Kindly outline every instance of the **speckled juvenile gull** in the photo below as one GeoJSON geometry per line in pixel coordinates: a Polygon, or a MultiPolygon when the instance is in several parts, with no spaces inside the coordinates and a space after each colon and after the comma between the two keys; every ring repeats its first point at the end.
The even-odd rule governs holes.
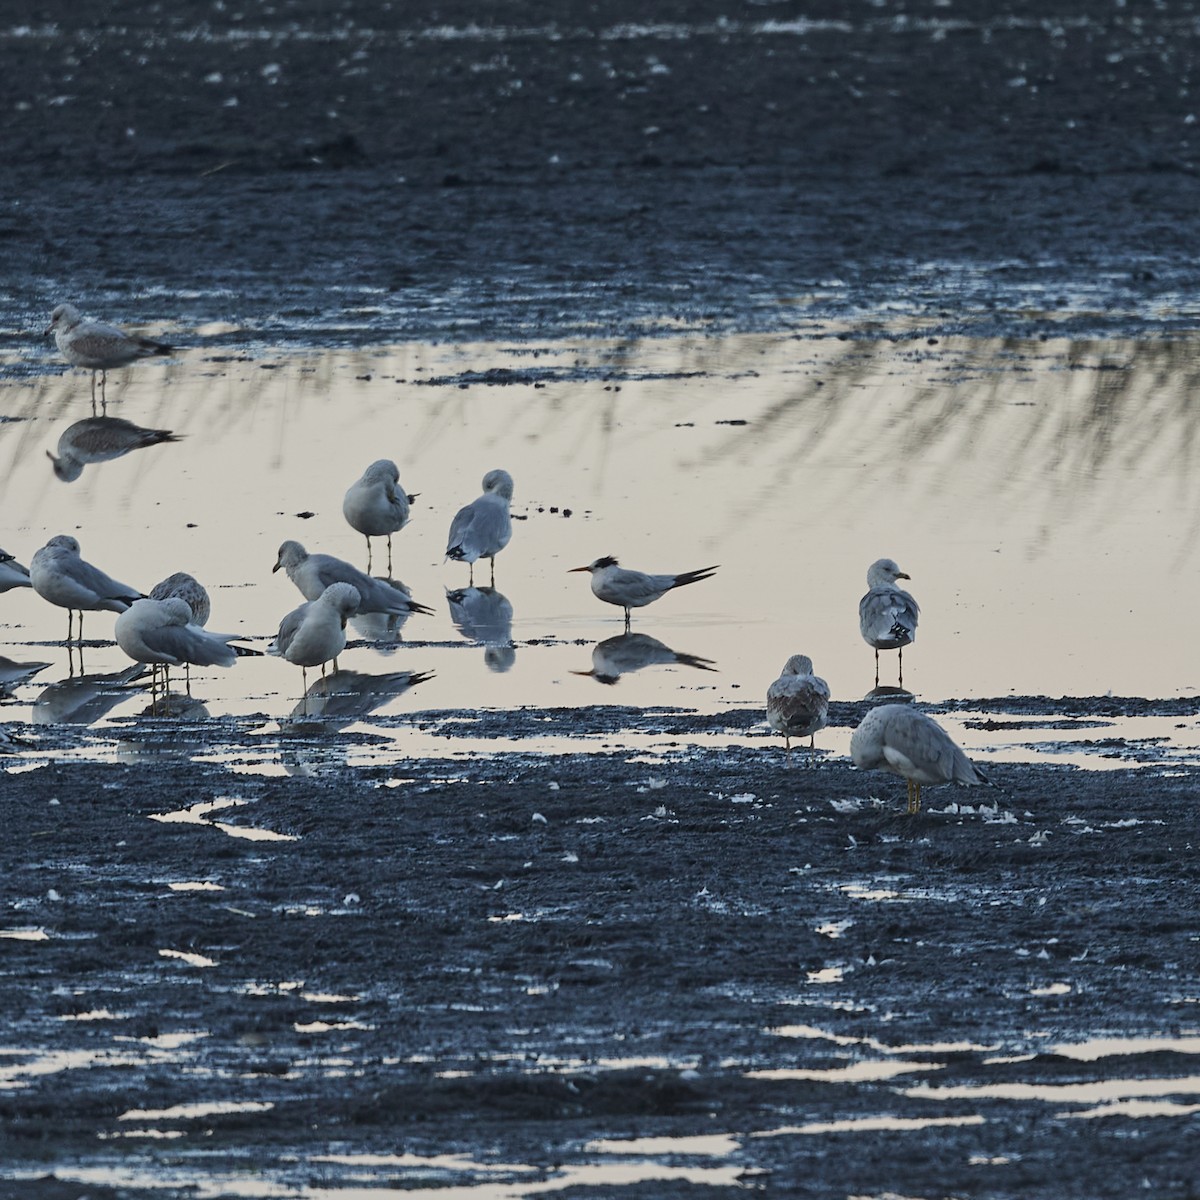
{"type": "Polygon", "coordinates": [[[69,482],[78,479],[85,465],[116,459],[135,450],[182,439],[171,431],[141,427],[125,419],[101,416],[83,419],[72,424],[60,435],[56,455],[50,451],[45,452],[52,462],[55,475],[61,480],[69,482]]]}
{"type": "Polygon", "coordinates": [[[815,733],[827,725],[830,690],[824,679],[814,675],[812,659],[804,655],[793,655],[786,662],[779,678],[768,687],[766,698],[766,714],[769,727],[785,736],[785,756],[790,765],[790,738],[810,736],[810,750],[815,748],[815,733]]]}
{"type": "Polygon", "coordinates": [[[14,556],[0,549],[0,593],[16,588],[27,587],[32,587],[29,569],[17,561],[14,556]]]}
{"type": "Polygon", "coordinates": [[[591,590],[600,600],[624,608],[625,628],[629,631],[632,608],[645,606],[659,599],[670,590],[710,578],[718,568],[713,566],[677,574],[650,574],[620,567],[616,558],[610,556],[600,558],[586,566],[572,569],[568,572],[591,572],[591,590]]]}
{"type": "Polygon", "coordinates": [[[861,598],[859,606],[861,634],[865,641],[874,648],[876,665],[875,686],[879,687],[879,649],[897,649],[899,653],[899,685],[903,688],[902,661],[902,648],[914,641],[919,615],[919,607],[912,595],[896,586],[896,580],[910,578],[892,559],[878,559],[869,568],[867,574],[868,592],[861,598]]]}
{"type": "Polygon", "coordinates": [[[392,615],[407,615],[414,612],[428,614],[433,610],[414,601],[403,584],[370,576],[341,559],[325,554],[309,554],[299,542],[288,540],[280,546],[273,572],[283,569],[308,601],[315,601],[333,583],[347,583],[355,588],[360,598],[358,609],[359,613],[382,613],[392,615]]]}
{"type": "Polygon", "coordinates": [[[482,482],[483,494],[457,512],[452,521],[447,541],[446,558],[466,562],[471,566],[470,581],[473,585],[473,563],[481,558],[488,558],[491,565],[491,581],[494,586],[494,558],[509,543],[512,533],[510,509],[514,486],[512,477],[506,470],[494,469],[485,475],[482,482]]]}
{"type": "Polygon", "coordinates": [[[117,581],[81,558],[79,542],[70,535],[57,535],[35,553],[31,562],[31,579],[34,591],[46,601],[68,610],[68,629],[67,642],[71,642],[72,612],[79,611],[78,641],[82,643],[82,623],[84,610],[122,612],[143,595],[137,589],[117,581]]]}
{"type": "Polygon", "coordinates": [[[346,492],[343,502],[343,513],[350,526],[366,537],[368,549],[367,572],[371,571],[371,537],[386,536],[388,549],[388,573],[391,574],[392,554],[391,536],[408,524],[410,513],[410,498],[399,484],[399,473],[395,463],[390,460],[378,460],[370,465],[363,474],[346,492]]]}
{"type": "Polygon", "coordinates": [[[95,405],[95,374],[100,371],[102,399],[105,391],[107,369],[126,365],[140,358],[171,353],[173,348],[163,343],[134,334],[130,334],[105,323],[84,318],[73,304],[66,303],[56,306],[44,335],[53,334],[59,352],[71,365],[92,370],[92,401],[95,405]]]}
{"type": "Polygon", "coordinates": [[[866,714],[851,736],[850,753],[856,765],[863,769],[882,770],[904,777],[908,784],[908,812],[914,813],[920,810],[922,784],[933,785],[952,782],[963,786],[975,786],[987,783],[986,778],[936,721],[907,704],[894,703],[875,707],[866,714]]]}
{"type": "Polygon", "coordinates": [[[191,624],[203,627],[207,624],[212,609],[209,594],[202,584],[191,575],[185,572],[176,572],[155,585],[148,594],[149,598],[155,600],[163,600],[177,598],[184,600],[191,610],[191,624]]]}
{"type": "Polygon", "coordinates": [[[608,685],[616,684],[621,676],[654,665],[681,665],[707,671],[716,671],[712,660],[687,653],[677,652],[659,640],[645,634],[628,632],[598,642],[592,649],[592,669],[588,671],[573,671],[572,674],[592,677],[598,682],[608,685]]]}
{"type": "Polygon", "coordinates": [[[276,637],[268,647],[268,652],[301,667],[304,687],[307,691],[306,667],[320,666],[324,677],[326,663],[335,660],[346,645],[345,627],[348,619],[360,606],[361,598],[356,588],[346,582],[335,582],[325,588],[317,599],[307,602],[287,614],[281,622],[276,637]]]}

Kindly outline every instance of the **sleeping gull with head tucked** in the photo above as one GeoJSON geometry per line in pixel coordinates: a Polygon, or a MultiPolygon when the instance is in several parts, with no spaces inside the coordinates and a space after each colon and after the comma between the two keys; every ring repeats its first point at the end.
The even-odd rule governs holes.
{"type": "Polygon", "coordinates": [[[509,543],[512,533],[510,510],[514,487],[512,476],[506,470],[494,469],[485,474],[482,483],[482,495],[458,511],[452,521],[447,541],[446,558],[466,562],[470,565],[469,583],[473,586],[473,563],[482,558],[488,558],[491,566],[491,582],[494,587],[494,558],[509,543]]]}
{"type": "Polygon", "coordinates": [[[36,593],[48,602],[68,609],[68,644],[71,640],[72,612],[79,611],[78,641],[82,644],[82,623],[84,610],[122,612],[143,595],[138,590],[117,581],[81,558],[78,540],[68,535],[59,535],[52,538],[33,555],[30,572],[32,585],[36,593]]]}
{"type": "Polygon", "coordinates": [[[922,785],[934,785],[952,782],[963,786],[976,786],[988,783],[986,778],[940,725],[928,716],[905,703],[891,703],[872,708],[863,718],[851,736],[850,753],[856,765],[863,769],[885,771],[905,777],[908,787],[908,813],[916,813],[920,809],[922,785]]]}
{"type": "Polygon", "coordinates": [[[123,366],[143,357],[173,353],[173,347],[135,334],[130,334],[108,324],[84,318],[73,304],[65,303],[55,307],[43,336],[53,334],[59,352],[71,365],[92,370],[92,401],[94,410],[96,373],[101,373],[101,403],[105,402],[106,369],[123,366]]]}
{"type": "Polygon", "coordinates": [[[766,698],[766,713],[769,727],[785,736],[785,761],[790,765],[790,737],[810,736],[810,750],[815,750],[815,733],[827,725],[830,690],[825,680],[814,675],[812,659],[804,655],[793,655],[787,661],[779,678],[769,686],[766,698]]]}
{"type": "Polygon", "coordinates": [[[346,492],[343,502],[343,513],[350,526],[366,537],[368,548],[367,572],[371,570],[371,537],[387,536],[389,576],[392,569],[392,534],[401,530],[409,522],[410,498],[399,484],[399,473],[395,463],[389,460],[378,460],[370,465],[361,477],[346,492]]]}
{"type": "Polygon", "coordinates": [[[884,558],[873,563],[867,571],[868,592],[859,600],[860,630],[865,641],[875,649],[876,672],[875,687],[879,687],[879,649],[897,649],[899,653],[899,687],[903,687],[902,664],[902,648],[914,641],[919,615],[919,608],[913,596],[896,585],[897,579],[910,579],[893,560],[884,558]]]}

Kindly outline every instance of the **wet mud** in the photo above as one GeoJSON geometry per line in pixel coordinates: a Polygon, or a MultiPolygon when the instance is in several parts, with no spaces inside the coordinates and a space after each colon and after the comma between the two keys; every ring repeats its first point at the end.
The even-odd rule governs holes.
{"type": "MultiPolygon", "coordinates": [[[[483,713],[418,708],[350,733],[338,723],[138,718],[100,731],[6,725],[0,855],[0,1195],[29,1200],[163,1196],[333,1195],[352,1187],[502,1196],[535,1194],[1057,1197],[1194,1197],[1198,1191],[1197,768],[1102,731],[1110,716],[1195,717],[1193,700],[1016,697],[953,704],[1012,734],[1096,726],[1096,771],[1038,762],[990,765],[993,789],[928,791],[922,814],[906,816],[902,784],[822,752],[789,768],[753,713],[607,707],[483,713]],[[590,752],[405,755],[405,734],[602,739],[590,752]],[[666,741],[653,755],[625,746],[632,733],[666,741]]],[[[1200,228],[1190,76],[1197,36],[1194,4],[1149,13],[1112,5],[684,5],[498,6],[321,4],[105,6],[103,18],[58,1],[40,6],[38,25],[4,27],[1,350],[10,377],[63,369],[34,338],[55,301],[74,298],[112,320],[170,327],[220,360],[266,345],[327,346],[413,339],[626,337],[680,327],[880,336],[908,318],[923,337],[945,332],[1167,335],[1190,326],[1200,228]]],[[[540,381],[525,371],[456,378],[468,388],[540,381]]],[[[831,722],[852,726],[863,706],[841,704],[831,722]]]]}

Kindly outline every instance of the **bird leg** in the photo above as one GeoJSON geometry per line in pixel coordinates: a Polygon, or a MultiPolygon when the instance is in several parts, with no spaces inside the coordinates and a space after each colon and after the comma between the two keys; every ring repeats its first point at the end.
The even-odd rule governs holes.
{"type": "Polygon", "coordinates": [[[902,670],[903,672],[902,661],[903,647],[898,647],[899,678],[898,683],[900,688],[903,689],[903,677],[902,670]]]}
{"type": "Polygon", "coordinates": [[[392,563],[392,546],[391,535],[390,532],[387,536],[388,566],[388,570],[387,574],[389,579],[391,579],[393,570],[392,563]]]}
{"type": "Polygon", "coordinates": [[[879,685],[879,651],[877,647],[875,649],[875,688],[878,689],[879,685]]]}
{"type": "Polygon", "coordinates": [[[629,607],[625,607],[624,612],[624,627],[625,633],[629,633],[631,628],[631,611],[629,607]]]}
{"type": "Polygon", "coordinates": [[[79,610],[78,633],[78,641],[81,648],[83,644],[83,609],[79,610]]]}
{"type": "Polygon", "coordinates": [[[469,564],[469,586],[473,586],[473,562],[469,564]]]}
{"type": "Polygon", "coordinates": [[[789,735],[785,734],[785,767],[790,769],[790,739],[789,735]]]}
{"type": "Polygon", "coordinates": [[[810,756],[808,760],[808,763],[810,767],[814,764],[815,758],[815,733],[810,736],[810,756]]]}
{"type": "Polygon", "coordinates": [[[368,560],[366,569],[368,574],[371,572],[372,566],[372,550],[371,539],[369,535],[365,535],[368,548],[368,560]]]}
{"type": "Polygon", "coordinates": [[[494,569],[494,555],[489,558],[491,571],[490,584],[494,589],[495,584],[494,569]]]}

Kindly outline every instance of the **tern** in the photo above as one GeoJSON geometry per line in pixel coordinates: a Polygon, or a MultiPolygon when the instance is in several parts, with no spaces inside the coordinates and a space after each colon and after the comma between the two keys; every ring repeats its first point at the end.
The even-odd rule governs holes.
{"type": "Polygon", "coordinates": [[[790,738],[810,736],[810,750],[815,750],[815,733],[827,725],[830,690],[825,680],[814,675],[812,659],[804,655],[793,655],[786,662],[779,678],[769,686],[766,697],[766,711],[768,726],[785,737],[785,761],[790,765],[790,738]]]}
{"type": "Polygon", "coordinates": [[[940,725],[931,718],[905,703],[891,703],[872,708],[863,718],[851,736],[850,753],[856,765],[862,769],[886,771],[904,777],[908,786],[908,813],[920,811],[922,785],[934,785],[952,782],[964,786],[979,786],[989,781],[940,725]]]}
{"type": "Polygon", "coordinates": [[[92,405],[95,411],[96,373],[100,372],[102,405],[106,404],[106,369],[124,366],[140,358],[173,353],[171,346],[134,334],[130,334],[108,324],[84,318],[73,304],[63,303],[54,308],[44,337],[53,333],[58,351],[71,365],[91,370],[92,405]]]}
{"type": "Polygon", "coordinates": [[[372,570],[371,537],[387,536],[389,576],[392,569],[392,534],[404,528],[409,522],[411,497],[400,487],[398,467],[391,460],[378,460],[370,465],[363,474],[346,492],[343,502],[343,513],[350,526],[366,537],[368,549],[367,571],[372,570]]]}
{"type": "Polygon", "coordinates": [[[631,609],[647,605],[659,599],[670,590],[709,578],[719,567],[713,566],[677,574],[650,574],[620,567],[617,559],[610,556],[600,558],[586,566],[571,569],[568,573],[591,572],[591,590],[600,600],[624,608],[626,633],[630,630],[631,609]]]}
{"type": "Polygon", "coordinates": [[[32,558],[30,574],[33,588],[38,595],[51,603],[68,609],[68,644],[71,640],[73,612],[79,611],[78,643],[82,644],[82,623],[84,610],[122,612],[143,596],[138,590],[117,581],[81,558],[78,540],[68,535],[59,535],[50,539],[32,558]]]}
{"type": "Polygon", "coordinates": [[[510,509],[514,486],[512,476],[506,471],[496,468],[485,475],[482,482],[483,494],[457,512],[451,524],[447,543],[446,558],[466,562],[472,567],[469,582],[473,587],[473,563],[481,558],[489,558],[491,566],[491,582],[494,587],[494,558],[509,543],[512,533],[510,509]]]}
{"type": "Polygon", "coordinates": [[[915,640],[920,608],[912,595],[896,586],[896,579],[911,579],[892,559],[878,559],[869,568],[867,574],[868,591],[860,600],[859,609],[861,634],[865,641],[875,649],[876,670],[875,687],[879,687],[879,650],[896,648],[899,652],[899,686],[903,688],[902,665],[902,648],[915,640]]]}

